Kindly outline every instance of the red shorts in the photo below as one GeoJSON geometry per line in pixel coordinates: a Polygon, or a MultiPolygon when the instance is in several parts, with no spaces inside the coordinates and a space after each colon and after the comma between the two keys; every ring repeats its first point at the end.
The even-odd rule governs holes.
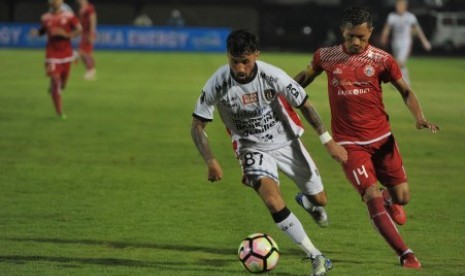
{"type": "Polygon", "coordinates": [[[82,38],[79,46],[79,50],[84,52],[88,54],[91,54],[94,48],[94,46],[93,42],[90,42],[88,38],[84,38],[84,35],[83,38],[82,38]]]}
{"type": "Polygon", "coordinates": [[[62,83],[62,87],[65,87],[70,71],[71,65],[70,61],[66,63],[47,63],[45,64],[47,75],[51,77],[58,77],[60,78],[62,83]]]}
{"type": "Polygon", "coordinates": [[[351,144],[342,146],[348,151],[348,162],[342,166],[347,178],[363,197],[366,189],[374,185],[379,181],[383,185],[388,187],[398,185],[407,181],[407,177],[403,165],[402,159],[394,137],[392,135],[369,145],[361,145],[351,144]]]}

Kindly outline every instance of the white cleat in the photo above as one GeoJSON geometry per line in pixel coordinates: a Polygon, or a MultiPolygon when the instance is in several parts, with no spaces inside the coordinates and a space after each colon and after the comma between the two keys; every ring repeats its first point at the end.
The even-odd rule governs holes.
{"type": "Polygon", "coordinates": [[[87,80],[96,80],[96,74],[97,72],[95,68],[93,69],[91,69],[87,71],[86,72],[84,75],[84,79],[87,80]]]}
{"type": "Polygon", "coordinates": [[[306,197],[303,193],[298,193],[295,198],[296,202],[300,205],[311,215],[313,219],[320,227],[325,228],[329,225],[329,222],[327,214],[323,206],[314,206],[306,197]]]}

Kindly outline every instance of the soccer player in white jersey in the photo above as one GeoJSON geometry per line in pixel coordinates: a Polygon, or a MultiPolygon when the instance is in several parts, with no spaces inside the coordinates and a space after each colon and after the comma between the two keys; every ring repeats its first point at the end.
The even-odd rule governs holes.
{"type": "Polygon", "coordinates": [[[303,131],[303,126],[293,107],[298,108],[317,133],[331,156],[336,160],[342,163],[347,160],[347,153],[344,148],[336,144],[327,131],[317,112],[308,99],[304,89],[283,71],[278,68],[259,60],[258,38],[249,31],[240,29],[231,32],[227,39],[228,64],[219,68],[206,83],[195,107],[191,132],[193,140],[208,168],[208,180],[213,182],[221,179],[223,175],[221,167],[211,150],[205,130],[206,125],[213,120],[214,109],[217,108],[221,118],[232,138],[236,155],[240,160],[243,174],[242,181],[245,185],[252,187],[262,199],[277,226],[291,238],[307,255],[312,261],[312,275],[324,275],[332,266],[331,262],[314,246],[297,217],[287,208],[279,188],[278,168],[294,181],[301,192],[298,196],[299,203],[308,211],[321,226],[327,225],[327,217],[323,207],[327,200],[321,178],[313,161],[299,139],[303,131]]]}
{"type": "Polygon", "coordinates": [[[412,29],[417,34],[425,50],[430,52],[431,48],[431,45],[424,34],[415,15],[407,10],[408,6],[408,0],[396,0],[396,11],[389,13],[387,20],[382,32],[381,41],[382,46],[386,47],[388,43],[390,33],[392,32],[391,46],[393,55],[398,63],[405,81],[410,84],[407,67],[406,66],[407,60],[410,54],[412,46],[412,29]]]}

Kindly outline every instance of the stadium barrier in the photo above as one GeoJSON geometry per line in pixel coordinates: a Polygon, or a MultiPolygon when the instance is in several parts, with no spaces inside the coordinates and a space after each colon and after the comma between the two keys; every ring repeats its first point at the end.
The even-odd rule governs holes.
{"type": "MultiPolygon", "coordinates": [[[[98,25],[97,38],[95,44],[95,49],[121,50],[176,51],[224,52],[226,49],[226,38],[230,31],[228,28],[212,28],[190,27],[181,28],[167,27],[146,27],[126,26],[98,25]]],[[[0,23],[0,48],[40,48],[45,46],[46,40],[46,36],[38,37],[33,37],[29,35],[31,28],[37,28],[38,24],[14,23],[0,23]]],[[[79,37],[73,39],[73,45],[78,45],[79,37]]]]}

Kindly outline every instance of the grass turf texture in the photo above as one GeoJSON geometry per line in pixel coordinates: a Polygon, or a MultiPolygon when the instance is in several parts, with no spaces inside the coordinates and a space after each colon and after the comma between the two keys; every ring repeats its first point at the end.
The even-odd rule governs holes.
{"type": "MultiPolygon", "coordinates": [[[[0,275],[247,275],[237,259],[237,247],[244,237],[255,232],[268,232],[279,244],[282,254],[278,267],[269,275],[308,275],[311,264],[301,264],[302,253],[275,225],[256,194],[240,184],[240,168],[232,153],[230,141],[218,117],[207,129],[213,149],[224,170],[224,179],[215,185],[206,181],[206,169],[190,138],[191,112],[205,82],[218,67],[226,62],[225,54],[146,53],[97,52],[98,80],[94,82],[82,81],[83,65],[73,66],[71,77],[64,95],[64,107],[69,119],[63,122],[54,114],[48,91],[48,79],[44,76],[42,51],[0,50],[0,153],[0,275]]],[[[282,191],[290,209],[299,217],[313,241],[334,263],[333,275],[463,275],[465,246],[464,159],[465,152],[464,101],[464,59],[412,58],[409,64],[413,83],[427,116],[444,129],[437,135],[415,129],[413,120],[398,93],[385,85],[385,103],[391,118],[393,130],[398,140],[411,185],[412,201],[406,208],[410,221],[399,230],[407,242],[417,254],[423,265],[421,272],[402,269],[392,251],[371,226],[365,206],[345,179],[339,166],[328,156],[308,123],[303,139],[321,171],[329,197],[328,211],[331,221],[330,228],[320,230],[293,199],[297,190],[291,181],[282,176],[282,191]]],[[[312,55],[264,53],[261,59],[281,67],[292,76],[305,67],[312,55]]],[[[326,90],[326,78],[323,74],[306,91],[329,127],[329,114],[326,90]]]]}

